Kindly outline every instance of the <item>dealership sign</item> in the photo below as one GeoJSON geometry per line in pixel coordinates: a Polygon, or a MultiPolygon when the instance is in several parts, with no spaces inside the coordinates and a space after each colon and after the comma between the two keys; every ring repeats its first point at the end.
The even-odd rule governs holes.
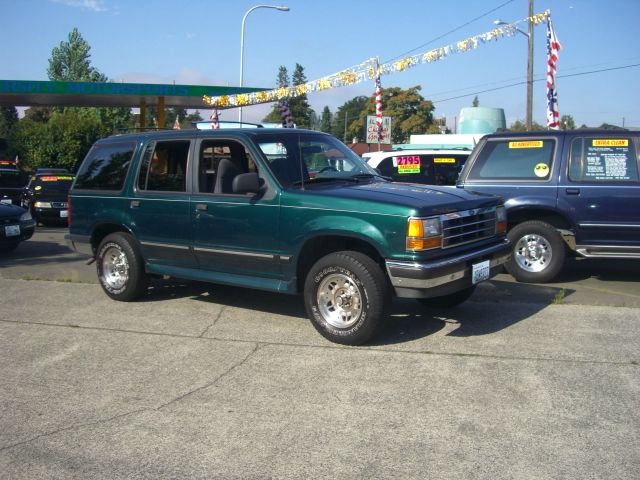
{"type": "MultiPolygon", "coordinates": [[[[370,144],[373,143],[378,143],[378,129],[376,123],[376,116],[367,116],[366,133],[366,143],[370,144]]],[[[386,144],[391,144],[391,117],[383,116],[382,119],[382,137],[379,143],[386,144]]]]}

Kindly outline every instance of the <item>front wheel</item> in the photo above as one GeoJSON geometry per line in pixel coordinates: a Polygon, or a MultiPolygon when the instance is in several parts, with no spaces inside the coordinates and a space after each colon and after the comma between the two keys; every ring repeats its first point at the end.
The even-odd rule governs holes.
{"type": "Polygon", "coordinates": [[[319,333],[332,342],[349,345],[360,345],[373,338],[382,329],[385,319],[385,310],[388,294],[386,278],[378,264],[369,257],[358,252],[344,251],[329,254],[317,261],[310,270],[306,278],[304,290],[305,307],[313,325],[319,333]]]}
{"type": "Polygon", "coordinates": [[[148,286],[148,277],[144,270],[144,263],[134,240],[129,234],[118,232],[106,236],[100,244],[97,253],[97,271],[100,284],[108,296],[119,301],[131,301],[142,295],[148,286]]]}
{"type": "Polygon", "coordinates": [[[527,221],[517,225],[508,232],[508,238],[511,242],[513,247],[512,257],[505,266],[508,272],[518,281],[532,283],[543,283],[552,280],[560,271],[563,267],[566,255],[566,248],[560,234],[553,226],[541,221],[527,221]]]}

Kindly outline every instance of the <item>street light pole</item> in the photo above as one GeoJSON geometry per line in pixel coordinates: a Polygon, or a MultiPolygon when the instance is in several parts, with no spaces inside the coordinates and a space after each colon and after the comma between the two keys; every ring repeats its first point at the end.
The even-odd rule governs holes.
{"type": "MultiPolygon", "coordinates": [[[[527,132],[532,130],[533,89],[534,43],[534,37],[533,24],[530,20],[528,23],[528,33],[518,28],[515,28],[516,31],[527,37],[528,41],[527,70],[526,108],[525,125],[527,132]]],[[[529,0],[529,19],[534,16],[533,9],[533,0],[529,0]]],[[[493,24],[500,25],[507,25],[507,23],[501,20],[495,20],[493,24]]]]}
{"type": "Polygon", "coordinates": [[[529,5],[528,40],[528,52],[527,75],[527,93],[526,116],[526,130],[531,132],[532,128],[533,88],[533,69],[534,47],[534,34],[533,23],[531,20],[534,14],[533,0],[529,0],[529,5]]]}
{"type": "MultiPolygon", "coordinates": [[[[264,5],[258,5],[249,9],[245,14],[242,20],[241,32],[240,55],[240,77],[239,86],[242,87],[243,85],[243,67],[244,45],[244,39],[245,23],[248,15],[253,11],[260,8],[264,8],[275,9],[281,11],[288,11],[291,9],[286,6],[264,5]]],[[[239,119],[240,127],[242,124],[242,107],[239,107],[239,119]]]]}

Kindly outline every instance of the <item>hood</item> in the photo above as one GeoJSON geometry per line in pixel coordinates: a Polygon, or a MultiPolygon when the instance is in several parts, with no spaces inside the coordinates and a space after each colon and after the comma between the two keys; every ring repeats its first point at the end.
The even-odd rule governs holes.
{"type": "Polygon", "coordinates": [[[369,182],[360,184],[342,183],[325,184],[309,187],[304,192],[322,197],[332,197],[360,201],[368,205],[368,210],[372,210],[375,204],[408,208],[415,211],[417,215],[429,215],[446,213],[466,209],[485,207],[501,204],[501,200],[494,196],[485,194],[480,194],[459,189],[454,186],[438,186],[419,184],[388,182],[369,182]]]}
{"type": "Polygon", "coordinates": [[[0,203],[0,217],[4,218],[9,217],[14,217],[19,218],[26,210],[18,206],[0,203]]]}

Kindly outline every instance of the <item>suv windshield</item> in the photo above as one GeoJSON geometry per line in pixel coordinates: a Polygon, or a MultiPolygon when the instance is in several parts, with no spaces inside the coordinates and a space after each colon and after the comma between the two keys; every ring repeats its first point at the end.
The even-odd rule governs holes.
{"type": "Polygon", "coordinates": [[[256,143],[266,159],[270,169],[282,186],[289,186],[295,184],[310,184],[331,181],[358,181],[364,178],[369,178],[379,175],[345,145],[333,137],[326,135],[307,133],[301,133],[294,135],[261,135],[256,139],[256,143]]]}

